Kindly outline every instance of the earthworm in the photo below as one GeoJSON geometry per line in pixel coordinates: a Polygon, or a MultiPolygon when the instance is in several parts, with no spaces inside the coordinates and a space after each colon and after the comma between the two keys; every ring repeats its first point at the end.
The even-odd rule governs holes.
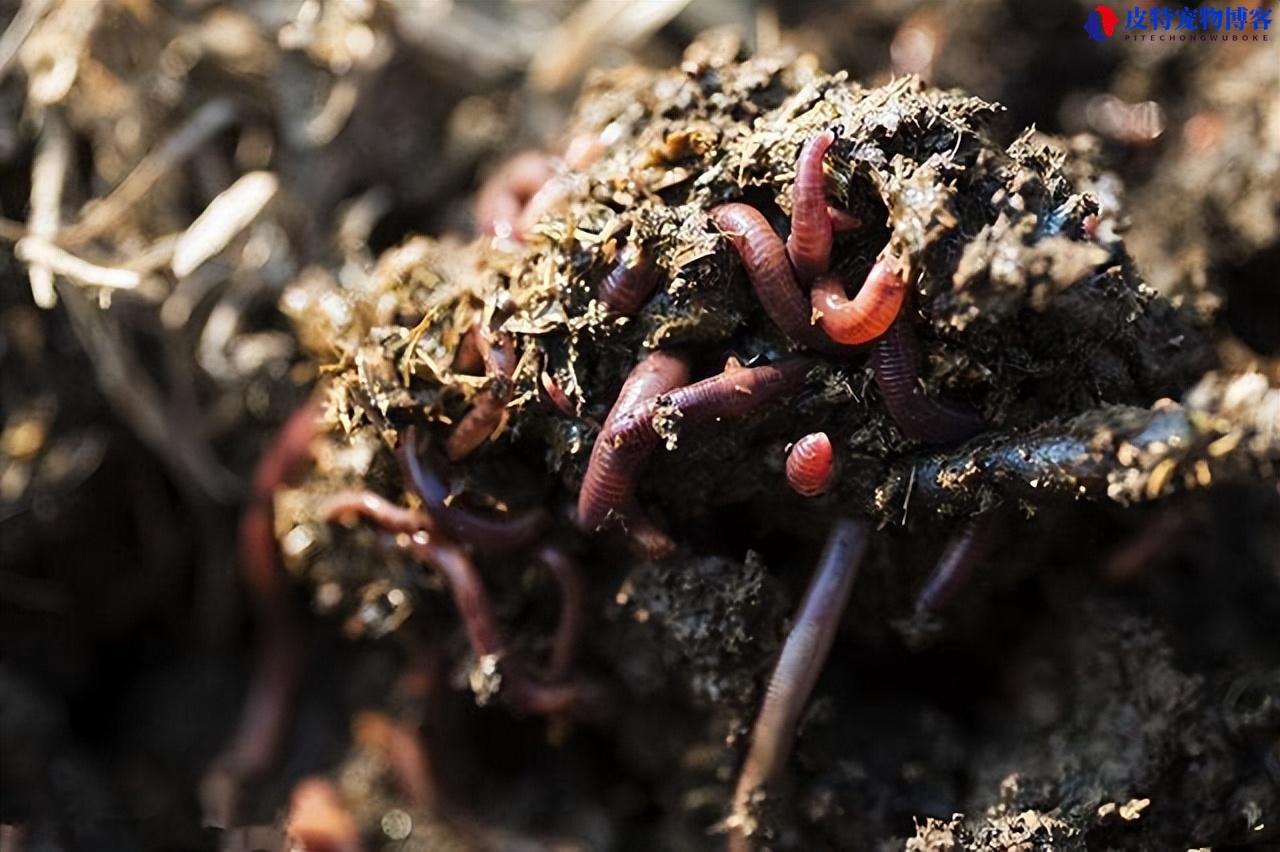
{"type": "Polygon", "coordinates": [[[640,310],[656,288],[659,278],[658,268],[643,251],[636,251],[631,257],[624,252],[597,287],[597,297],[611,313],[623,316],[632,316],[640,310]]]}
{"type": "Polygon", "coordinates": [[[889,414],[906,438],[930,444],[947,444],[965,440],[982,431],[986,426],[981,418],[972,410],[954,403],[934,399],[926,394],[919,380],[919,344],[911,324],[913,318],[904,311],[884,335],[875,344],[872,355],[875,381],[889,414]]]}
{"type": "Polygon", "coordinates": [[[561,681],[572,668],[581,629],[584,592],[580,568],[575,560],[559,548],[545,544],[535,552],[533,558],[536,563],[543,566],[551,573],[559,587],[561,598],[560,615],[552,646],[552,651],[547,676],[550,681],[561,681]]]}
{"type": "Polygon", "coordinates": [[[983,559],[988,549],[993,528],[987,516],[972,517],[950,541],[917,596],[914,609],[917,616],[939,615],[969,583],[979,561],[983,559]]]}
{"type": "MultiPolygon", "coordinates": [[[[516,222],[517,237],[521,237],[549,212],[563,204],[573,190],[573,178],[566,172],[557,173],[553,167],[549,175],[526,202],[516,222]]],[[[601,134],[581,134],[568,141],[561,164],[569,170],[582,170],[594,163],[607,149],[606,141],[601,134]]],[[[548,164],[555,162],[548,157],[548,164]]]]}
{"type": "Polygon", "coordinates": [[[829,268],[833,236],[832,218],[827,211],[822,160],[835,139],[833,131],[827,130],[805,141],[797,160],[791,220],[791,232],[786,242],[786,251],[798,280],[802,283],[808,283],[829,268]]]}
{"type": "MultiPolygon", "coordinates": [[[[596,441],[579,497],[579,520],[586,529],[595,529],[613,511],[620,512],[631,501],[637,474],[658,443],[659,437],[652,424],[657,405],[678,411],[683,422],[698,423],[723,417],[742,416],[792,390],[806,375],[812,364],[808,359],[791,359],[774,364],[750,368],[736,367],[709,378],[643,399],[637,399],[616,418],[611,414],[596,441]]],[[[673,374],[661,373],[662,380],[679,379],[673,374]]],[[[622,395],[613,411],[618,412],[623,400],[622,395]]]]}
{"type": "Polygon", "coordinates": [[[813,365],[811,360],[804,358],[790,358],[771,364],[754,367],[733,367],[719,374],[673,390],[665,394],[658,400],[662,405],[679,411],[683,422],[698,423],[720,418],[742,416],[792,391],[802,382],[813,365]]]}
{"type": "Polygon", "coordinates": [[[423,502],[424,511],[440,529],[479,552],[496,553],[513,551],[528,545],[537,539],[548,522],[547,513],[540,509],[532,509],[500,515],[469,510],[459,506],[449,505],[450,490],[438,474],[423,465],[416,448],[416,427],[410,425],[405,429],[397,451],[406,478],[411,488],[423,502]]]}
{"type": "Polygon", "coordinates": [[[862,522],[844,519],[836,522],[828,536],[825,548],[772,674],[735,790],[730,819],[730,848],[736,850],[749,849],[747,839],[755,829],[750,809],[756,793],[765,785],[775,782],[784,770],[794,739],[796,726],[830,651],[867,543],[867,525],[862,522]]]}
{"type": "Polygon", "coordinates": [[[432,527],[431,518],[423,512],[401,507],[370,491],[343,491],[327,499],[319,512],[326,522],[341,522],[353,517],[362,517],[375,523],[388,532],[409,534],[432,527]]]}
{"type": "Polygon", "coordinates": [[[549,401],[561,413],[571,417],[576,416],[576,408],[568,396],[552,376],[544,371],[541,375],[541,383],[549,401]]]}
{"type": "Polygon", "coordinates": [[[318,405],[311,401],[295,410],[260,459],[253,475],[251,496],[239,529],[240,569],[261,637],[256,661],[241,716],[232,737],[200,780],[200,795],[206,825],[227,827],[234,817],[242,784],[268,770],[280,750],[301,675],[301,640],[297,620],[289,599],[288,583],[279,559],[274,530],[274,493],[311,458],[309,446],[320,430],[318,405]]]}
{"type": "Polygon", "coordinates": [[[481,578],[472,561],[460,547],[440,537],[421,530],[410,537],[407,547],[418,560],[438,570],[445,578],[462,621],[473,654],[478,660],[488,657],[497,661],[502,673],[501,696],[519,712],[541,715],[564,713],[573,708],[587,696],[579,683],[542,683],[532,678],[514,661],[508,659],[508,649],[481,578]]]}
{"type": "Polygon", "coordinates": [[[851,300],[846,296],[843,280],[836,274],[823,275],[814,283],[810,296],[812,309],[824,333],[834,341],[851,346],[869,342],[883,335],[893,323],[901,311],[908,291],[900,274],[891,268],[894,262],[891,256],[885,255],[879,258],[868,273],[856,296],[851,300]]]}
{"type": "Polygon", "coordinates": [[[511,376],[516,366],[515,343],[513,336],[499,333],[496,347],[483,330],[475,339],[484,363],[488,382],[485,388],[476,395],[471,409],[453,429],[446,442],[446,457],[453,462],[460,461],[486,442],[498,427],[513,390],[511,376]]]}
{"type": "Polygon", "coordinates": [[[289,848],[310,852],[362,852],[365,848],[360,837],[359,827],[335,785],[325,778],[309,777],[300,781],[292,792],[285,827],[289,848]]]}
{"type": "Polygon", "coordinates": [[[485,367],[478,340],[481,328],[477,325],[470,328],[463,336],[457,348],[452,366],[453,372],[476,376],[485,367]]]}
{"type": "Polygon", "coordinates": [[[834,471],[834,462],[832,445],[827,435],[823,431],[805,435],[794,444],[788,454],[785,470],[788,483],[794,491],[802,496],[811,497],[825,493],[830,485],[834,471]]]}
{"type": "Polygon", "coordinates": [[[636,473],[656,443],[656,437],[648,428],[637,430],[642,439],[625,445],[616,440],[618,434],[636,420],[647,421],[649,403],[663,393],[688,381],[689,363],[682,357],[668,352],[656,351],[638,363],[628,376],[595,441],[579,494],[578,507],[578,523],[583,529],[594,530],[606,520],[610,512],[622,509],[629,501],[634,489],[636,473]]]}
{"type": "Polygon", "coordinates": [[[487,593],[475,565],[462,548],[440,536],[422,530],[411,535],[407,547],[416,558],[439,571],[445,578],[474,654],[478,658],[489,656],[502,657],[507,650],[487,593]]]}
{"type": "Polygon", "coordinates": [[[791,339],[809,348],[831,351],[833,346],[821,331],[811,324],[812,313],[810,304],[800,289],[787,257],[782,241],[759,210],[744,203],[726,203],[713,208],[708,215],[718,228],[729,237],[741,259],[756,295],[772,322],[791,339]]]}
{"type": "Polygon", "coordinates": [[[484,183],[478,193],[474,213],[477,226],[482,233],[503,238],[523,239],[519,221],[526,206],[553,174],[552,160],[548,155],[537,151],[527,151],[513,157],[497,169],[484,183]]]}
{"type": "Polygon", "coordinates": [[[567,200],[573,189],[573,179],[567,174],[557,174],[553,172],[550,176],[525,204],[516,221],[516,238],[522,238],[535,225],[550,212],[559,207],[567,200]]]}

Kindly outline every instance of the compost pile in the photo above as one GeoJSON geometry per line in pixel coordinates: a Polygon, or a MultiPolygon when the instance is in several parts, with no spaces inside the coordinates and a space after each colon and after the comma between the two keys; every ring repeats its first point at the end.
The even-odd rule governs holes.
{"type": "Polygon", "coordinates": [[[1275,295],[1261,283],[1278,246],[1275,153],[1242,159],[1213,145],[1249,146],[1276,130],[1275,65],[1247,56],[1232,88],[1208,65],[1186,109],[1186,147],[1129,165],[1152,176],[1131,207],[1099,141],[1025,130],[998,104],[909,75],[865,85],[788,48],[751,54],[723,30],[696,39],[672,68],[625,67],[592,75],[553,144],[477,169],[503,132],[491,104],[446,90],[411,117],[395,99],[421,78],[402,45],[406,21],[342,5],[276,36],[291,51],[227,52],[224,45],[261,38],[267,24],[221,8],[192,24],[108,11],[159,71],[142,107],[110,85],[151,66],[97,29],[44,17],[23,47],[27,89],[3,88],[9,117],[25,102],[42,121],[11,230],[17,258],[5,260],[3,456],[5,657],[0,661],[0,823],[29,848],[160,846],[443,849],[751,848],[1000,849],[1174,848],[1274,842],[1280,822],[1280,663],[1270,627],[1280,621],[1280,399],[1275,295]],[[829,263],[851,296],[887,268],[906,291],[894,326],[920,349],[911,392],[970,425],[941,436],[904,421],[885,378],[883,341],[837,348],[782,324],[721,210],[747,204],[784,240],[792,228],[805,146],[829,130],[824,199],[843,215],[829,263]],[[867,546],[841,626],[782,773],[741,802],[735,792],[772,671],[829,532],[861,522],[867,546]],[[629,375],[655,357],[678,357],[686,386],[728,377],[740,396],[705,417],[672,387],[648,401],[645,453],[619,499],[590,502],[598,442],[629,439],[610,414],[629,375]],[[816,497],[788,485],[790,447],[821,431],[834,449],[834,476],[816,497]],[[282,117],[233,93],[266,78],[283,104],[315,83],[319,67],[331,86],[308,114],[282,117]],[[971,548],[972,580],[922,607],[921,587],[957,547],[971,548]],[[39,36],[89,39],[74,88],[41,60],[39,36]],[[97,184],[76,171],[77,139],[91,140],[94,169],[114,190],[70,214],[97,184]],[[771,368],[786,373],[785,388],[742,404],[742,387],[771,368]],[[170,129],[118,128],[98,102],[115,90],[120,112],[170,129]],[[107,573],[82,554],[144,553],[107,573]],[[1181,215],[1204,175],[1206,220],[1181,215]],[[183,111],[182,86],[208,99],[183,111]],[[1245,173],[1218,182],[1213,163],[1245,173]]]}

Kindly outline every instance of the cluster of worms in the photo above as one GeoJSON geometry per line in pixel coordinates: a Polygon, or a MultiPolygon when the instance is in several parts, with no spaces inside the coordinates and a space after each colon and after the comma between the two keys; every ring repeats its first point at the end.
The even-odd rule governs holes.
{"type": "MultiPolygon", "coordinates": [[[[720,373],[695,379],[689,351],[658,348],[632,367],[594,441],[574,512],[576,531],[560,529],[542,508],[506,511],[473,509],[458,500],[412,424],[399,430],[396,453],[413,509],[367,490],[333,494],[321,510],[324,522],[343,525],[363,521],[446,583],[477,665],[498,675],[497,695],[517,713],[557,716],[587,712],[600,696],[573,672],[585,598],[572,540],[620,521],[640,554],[655,559],[668,555],[676,545],[639,507],[635,492],[647,464],[664,440],[664,423],[698,424],[741,418],[798,392],[820,356],[850,359],[866,346],[886,411],[905,437],[926,444],[958,443],[984,429],[982,419],[964,406],[927,395],[920,381],[920,353],[900,259],[885,249],[854,294],[831,265],[835,234],[862,229],[862,220],[827,203],[823,162],[837,135],[829,129],[808,139],[798,156],[789,234],[784,242],[759,209],[738,201],[711,208],[707,217],[735,249],[754,294],[770,320],[801,352],[749,367],[730,357],[720,373]],[[513,652],[494,611],[477,560],[520,555],[544,569],[559,588],[561,607],[548,663],[539,673],[513,652]]],[[[273,536],[272,494],[309,459],[308,445],[319,429],[314,405],[295,413],[259,466],[252,500],[241,527],[244,576],[265,633],[259,664],[237,733],[205,778],[206,810],[224,824],[232,818],[238,788],[266,770],[279,750],[299,677],[300,642],[273,536]]],[[[751,849],[755,803],[784,770],[798,721],[833,642],[870,534],[866,522],[836,520],[769,682],[725,821],[731,850],[751,849]]],[[[513,394],[515,337],[486,325],[471,328],[454,358],[456,370],[486,377],[468,412],[441,442],[446,463],[459,463],[487,442],[499,428],[513,394]]],[[[477,224],[490,237],[522,241],[530,224],[563,200],[567,191],[547,156],[529,153],[513,160],[493,177],[477,198],[477,224]]],[[[625,245],[594,291],[610,313],[629,317],[641,310],[660,284],[661,272],[643,245],[625,245]]],[[[975,520],[958,534],[918,596],[915,613],[923,618],[940,612],[972,574],[986,538],[985,521],[975,520]]],[[[785,463],[786,482],[798,495],[816,499],[836,486],[839,460],[829,435],[817,431],[794,440],[785,463]]],[[[405,789],[427,790],[425,745],[410,732],[400,748],[409,752],[405,789]]],[[[305,815],[334,808],[334,793],[317,782],[297,789],[294,807],[305,815]]],[[[600,145],[574,141],[563,161],[579,168],[599,155],[600,145]]],[[[333,817],[347,848],[357,848],[348,820],[333,817]]]]}

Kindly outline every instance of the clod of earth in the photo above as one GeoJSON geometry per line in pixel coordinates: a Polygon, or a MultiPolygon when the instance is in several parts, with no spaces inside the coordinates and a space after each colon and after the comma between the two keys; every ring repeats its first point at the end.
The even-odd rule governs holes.
{"type": "MultiPolygon", "coordinates": [[[[871,89],[782,57],[741,61],[698,47],[677,71],[617,71],[594,84],[579,112],[572,164],[531,153],[498,172],[476,201],[481,236],[467,244],[415,238],[383,256],[373,291],[339,293],[352,309],[337,323],[312,292],[289,297],[303,340],[323,341],[330,376],[316,394],[327,424],[312,472],[291,490],[280,473],[263,477],[280,511],[250,510],[245,537],[310,528],[316,543],[288,565],[297,582],[342,590],[337,610],[353,614],[369,585],[390,579],[416,600],[431,592],[377,566],[397,553],[440,574],[452,597],[467,650],[448,641],[448,630],[410,620],[392,624],[464,662],[478,702],[499,697],[514,712],[584,722],[642,712],[623,670],[582,627],[598,620],[618,579],[712,559],[735,563],[771,539],[829,542],[776,664],[736,784],[720,783],[731,846],[745,849],[792,827],[778,809],[796,729],[834,639],[862,552],[879,548],[872,523],[955,536],[914,603],[916,617],[940,618],[980,566],[992,525],[1067,499],[1132,502],[1274,472],[1280,459],[1280,392],[1245,376],[1202,377],[1213,356],[1191,320],[1143,285],[1120,240],[1099,241],[1098,204],[1069,178],[1064,144],[1028,130],[1005,144],[993,126],[999,106],[905,78],[871,89]],[[536,675],[537,637],[500,629],[500,611],[515,610],[503,565],[522,561],[550,572],[562,596],[548,662],[536,675]]],[[[232,773],[240,784],[269,762],[275,735],[232,773]]],[[[248,564],[265,577],[267,561],[257,543],[248,564]]],[[[750,713],[740,695],[721,712],[750,713]]],[[[288,622],[272,605],[262,619],[288,622]]],[[[757,687],[769,659],[754,662],[757,687]]],[[[287,689],[272,704],[277,724],[287,689]]]]}

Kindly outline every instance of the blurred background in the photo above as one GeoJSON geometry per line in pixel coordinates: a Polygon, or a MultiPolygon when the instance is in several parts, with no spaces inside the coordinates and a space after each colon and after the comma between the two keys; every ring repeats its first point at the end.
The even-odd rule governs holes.
{"type": "MultiPolygon", "coordinates": [[[[1128,244],[1150,285],[1177,300],[1192,302],[1226,332],[1221,356],[1227,364],[1262,363],[1280,381],[1280,287],[1280,56],[1276,43],[1241,44],[1093,42],[1082,31],[1092,2],[1025,3],[1014,0],[745,3],[738,0],[241,0],[0,0],[0,824],[0,849],[210,849],[225,841],[201,827],[193,787],[235,717],[249,659],[247,621],[235,571],[235,525],[249,471],[265,440],[315,377],[277,303],[289,283],[306,280],[358,285],[382,251],[413,233],[468,235],[473,189],[504,160],[526,148],[558,148],[575,98],[595,69],[629,63],[671,67],[696,35],[714,27],[736,32],[750,52],[793,48],[870,85],[909,73],[1004,104],[1011,130],[1032,124],[1095,151],[1110,170],[1103,206],[1128,211],[1128,244]]],[[[292,757],[288,777],[323,767],[343,745],[320,709],[300,719],[325,746],[292,757]]],[[[266,822],[289,789],[283,780],[260,803],[266,822]]],[[[343,689],[338,675],[322,676],[312,689],[343,689]]],[[[335,643],[334,660],[356,653],[335,643]]]]}

